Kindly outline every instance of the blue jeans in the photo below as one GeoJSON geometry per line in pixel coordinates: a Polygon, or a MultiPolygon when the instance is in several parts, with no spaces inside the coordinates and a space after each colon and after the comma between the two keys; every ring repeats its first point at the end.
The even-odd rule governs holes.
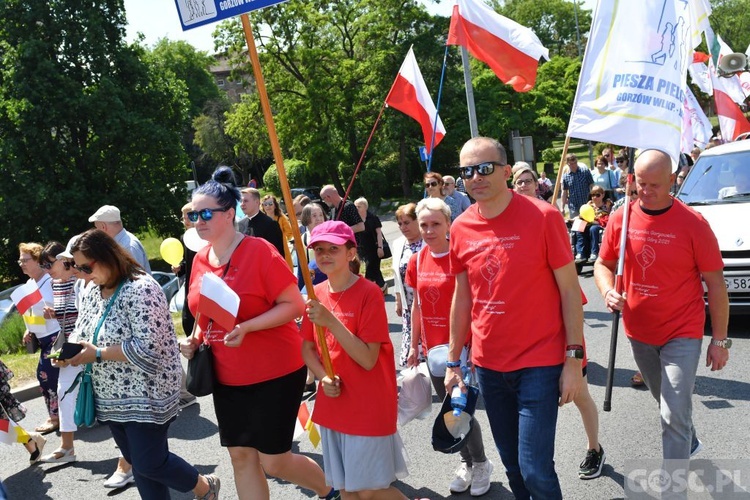
{"type": "Polygon", "coordinates": [[[590,236],[587,227],[587,230],[583,232],[573,231],[573,236],[575,244],[575,251],[576,255],[580,255],[584,258],[588,258],[590,254],[590,248],[591,244],[590,240],[590,236]]]}
{"type": "Polygon", "coordinates": [[[169,424],[152,424],[133,422],[104,422],[109,425],[114,439],[125,459],[132,465],[135,481],[140,497],[145,500],[162,500],[170,498],[169,488],[182,492],[188,492],[194,489],[198,481],[198,471],[184,460],[170,452],[168,448],[168,432],[169,424]]]}
{"type": "Polygon", "coordinates": [[[558,414],[559,382],[563,365],[556,366],[527,368],[511,372],[499,372],[477,366],[477,375],[481,393],[483,397],[494,440],[506,470],[510,487],[517,500],[534,499],[554,500],[563,498],[554,465],[554,450],[556,423],[558,414]]]}
{"type": "Polygon", "coordinates": [[[603,228],[598,224],[592,224],[588,229],[590,242],[591,246],[591,255],[599,255],[599,243],[601,235],[603,228]]]}

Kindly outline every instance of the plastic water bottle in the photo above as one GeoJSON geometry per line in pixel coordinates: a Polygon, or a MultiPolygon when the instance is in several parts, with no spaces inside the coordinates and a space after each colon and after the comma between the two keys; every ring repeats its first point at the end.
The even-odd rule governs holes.
{"type": "Polygon", "coordinates": [[[458,418],[466,407],[467,403],[467,394],[462,392],[458,384],[452,387],[451,396],[451,406],[453,409],[453,415],[458,418]]]}
{"type": "MultiPolygon", "coordinates": [[[[467,403],[467,393],[463,393],[458,385],[454,385],[451,391],[451,406],[453,409],[453,415],[456,417],[460,416],[462,412],[466,407],[467,403]]],[[[471,370],[465,366],[462,369],[462,373],[464,377],[464,382],[467,386],[471,380],[471,370]]]]}

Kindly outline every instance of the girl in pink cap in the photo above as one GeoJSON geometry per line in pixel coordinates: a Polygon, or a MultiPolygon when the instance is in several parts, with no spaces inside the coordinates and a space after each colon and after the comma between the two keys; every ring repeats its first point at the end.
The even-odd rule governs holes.
{"type": "Polygon", "coordinates": [[[396,428],[397,416],[397,390],[394,353],[390,338],[382,291],[376,284],[361,277],[350,269],[350,263],[357,260],[356,240],[352,229],[341,221],[328,221],[317,226],[312,232],[308,247],[312,248],[320,269],[329,279],[315,286],[316,299],[307,302],[307,316],[303,321],[303,359],[321,382],[312,419],[321,429],[326,483],[339,491],[368,497],[377,494],[378,498],[399,499],[407,498],[391,484],[407,475],[406,453],[396,428]],[[327,375],[319,355],[315,325],[325,328],[325,338],[335,373],[333,380],[327,375]]]}

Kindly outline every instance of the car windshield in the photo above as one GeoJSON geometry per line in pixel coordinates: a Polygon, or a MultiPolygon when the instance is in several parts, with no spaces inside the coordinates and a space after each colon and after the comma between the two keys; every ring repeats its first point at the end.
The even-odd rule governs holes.
{"type": "Polygon", "coordinates": [[[724,203],[750,202],[750,151],[744,151],[735,153],[713,156],[701,156],[691,169],[680,190],[677,197],[689,205],[702,205],[724,203]]]}

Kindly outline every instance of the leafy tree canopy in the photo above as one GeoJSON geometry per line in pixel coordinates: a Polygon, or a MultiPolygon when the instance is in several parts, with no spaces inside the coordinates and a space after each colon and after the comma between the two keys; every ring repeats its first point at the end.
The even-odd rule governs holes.
{"type": "Polygon", "coordinates": [[[145,62],[145,50],[137,44],[124,44],[124,13],[120,0],[79,1],[7,0],[0,5],[0,58],[0,178],[0,232],[7,243],[0,248],[0,265],[5,276],[17,275],[16,246],[20,241],[63,241],[89,227],[88,216],[105,203],[119,206],[127,229],[136,232],[152,227],[163,234],[179,230],[177,215],[184,200],[183,176],[186,158],[180,143],[180,135],[188,113],[186,85],[172,74],[145,62]]]}

